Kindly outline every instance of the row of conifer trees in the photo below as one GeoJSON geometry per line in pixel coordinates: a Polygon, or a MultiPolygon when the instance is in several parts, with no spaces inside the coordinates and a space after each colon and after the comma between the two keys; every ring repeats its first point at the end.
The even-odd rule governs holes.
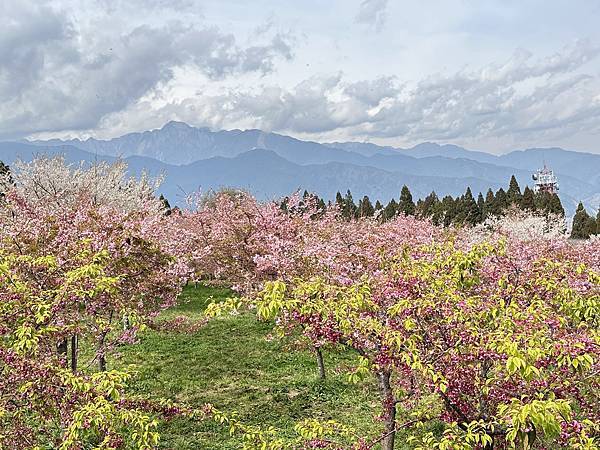
{"type": "MultiPolygon", "coordinates": [[[[352,194],[348,189],[344,197],[339,191],[336,195],[335,203],[340,210],[343,217],[349,220],[364,217],[376,217],[383,222],[389,220],[400,214],[411,215],[421,218],[428,218],[437,224],[447,226],[455,224],[464,224],[475,225],[482,222],[490,216],[501,216],[512,204],[521,209],[542,214],[551,213],[564,216],[564,210],[558,195],[542,192],[536,193],[527,186],[522,193],[516,178],[512,175],[507,190],[500,188],[495,192],[490,188],[485,195],[481,193],[475,198],[469,187],[463,195],[455,197],[448,195],[440,199],[436,193],[432,192],[426,197],[415,202],[409,188],[405,185],[401,190],[398,200],[393,198],[385,205],[378,200],[373,204],[367,195],[355,203],[352,194]]],[[[323,199],[316,197],[317,202],[323,210],[328,206],[332,206],[331,202],[327,205],[323,199]]],[[[314,195],[304,191],[304,198],[314,195]]]]}
{"type": "MultiPolygon", "coordinates": [[[[425,199],[420,199],[415,203],[408,187],[404,184],[397,202],[393,197],[385,206],[378,200],[373,204],[367,195],[355,203],[349,189],[344,196],[337,192],[335,202],[344,217],[349,220],[364,217],[376,217],[383,222],[389,220],[400,214],[411,215],[432,220],[435,224],[447,226],[454,224],[464,224],[475,225],[484,221],[491,216],[500,216],[512,205],[528,211],[544,214],[550,213],[564,216],[564,209],[558,195],[543,192],[535,193],[527,185],[522,193],[516,178],[512,175],[506,192],[502,187],[494,193],[490,188],[485,196],[480,192],[475,199],[469,186],[463,195],[455,197],[448,195],[440,199],[435,192],[431,192],[425,199]]],[[[600,235],[600,207],[596,217],[590,216],[580,201],[573,220],[571,238],[586,239],[593,235],[600,235]]],[[[324,200],[305,191],[303,197],[315,197],[321,210],[325,210],[330,203],[326,204],[324,200]]],[[[0,160],[0,175],[11,172],[9,167],[0,160]]],[[[167,200],[161,195],[166,210],[170,213],[171,209],[167,200]]],[[[281,207],[286,208],[286,200],[281,207]]]]}

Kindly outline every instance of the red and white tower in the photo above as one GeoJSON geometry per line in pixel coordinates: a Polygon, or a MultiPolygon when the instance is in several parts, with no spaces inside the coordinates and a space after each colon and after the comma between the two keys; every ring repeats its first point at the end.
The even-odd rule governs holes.
{"type": "Polygon", "coordinates": [[[543,168],[536,171],[532,176],[533,180],[535,181],[534,190],[536,192],[547,192],[551,194],[556,193],[559,189],[558,181],[552,170],[550,169],[544,164],[543,168]]]}

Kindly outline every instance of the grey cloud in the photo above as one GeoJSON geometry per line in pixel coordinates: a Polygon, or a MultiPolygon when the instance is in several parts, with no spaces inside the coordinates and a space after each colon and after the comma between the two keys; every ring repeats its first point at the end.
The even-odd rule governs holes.
{"type": "Polygon", "coordinates": [[[49,51],[55,54],[57,64],[68,63],[69,59],[77,60],[78,56],[76,51],[69,43],[72,32],[70,25],[63,20],[56,12],[46,6],[34,9],[30,9],[23,5],[15,5],[9,9],[9,5],[3,2],[0,6],[0,16],[13,19],[6,20],[0,32],[0,96],[4,97],[9,94],[18,95],[42,77],[46,63],[46,55],[49,51]]]}
{"type": "Polygon", "coordinates": [[[18,9],[2,9],[9,25],[0,29],[0,137],[11,138],[42,131],[94,129],[103,116],[122,110],[170,81],[177,67],[194,66],[209,78],[218,80],[233,75],[249,72],[267,73],[273,71],[277,59],[290,60],[293,56],[292,35],[280,33],[264,37],[260,43],[244,48],[239,45],[234,35],[222,32],[218,27],[191,25],[173,21],[160,26],[139,26],[119,34],[113,30],[86,30],[71,16],[62,11],[57,11],[42,3],[23,3],[18,9]]]}
{"type": "Polygon", "coordinates": [[[381,31],[387,18],[386,15],[388,3],[388,0],[363,0],[359,6],[359,10],[355,18],[356,23],[364,24],[374,28],[377,31],[381,31]]]}
{"type": "Polygon", "coordinates": [[[242,61],[241,66],[243,71],[256,71],[265,74],[274,70],[274,63],[276,58],[283,58],[288,61],[293,58],[293,50],[291,44],[293,40],[291,36],[280,33],[277,33],[272,39],[269,45],[257,46],[250,47],[244,50],[241,56],[242,61]]]}
{"type": "MultiPolygon", "coordinates": [[[[114,14],[119,12],[128,11],[140,12],[140,10],[149,10],[153,12],[162,12],[166,10],[179,11],[177,12],[187,11],[195,11],[200,14],[202,9],[201,4],[198,0],[87,0],[95,4],[108,13],[114,14]]],[[[81,2],[82,0],[76,0],[81,2]]]]}
{"type": "Polygon", "coordinates": [[[347,95],[360,101],[367,105],[377,106],[383,99],[396,97],[399,93],[400,89],[396,86],[394,77],[382,77],[375,80],[361,81],[350,84],[344,90],[347,95]]]}
{"type": "MultiPolygon", "coordinates": [[[[361,139],[370,137],[399,138],[408,141],[478,139],[517,137],[521,140],[563,137],[584,130],[591,133],[600,132],[600,77],[578,73],[584,64],[598,54],[598,48],[581,41],[548,58],[535,59],[529,54],[519,51],[506,63],[469,71],[465,70],[449,76],[435,75],[422,80],[415,85],[401,85],[395,78],[387,77],[367,81],[347,82],[341,74],[311,77],[289,90],[270,85],[247,91],[227,90],[218,95],[203,95],[170,104],[154,113],[165,119],[175,118],[199,125],[216,128],[257,127],[265,130],[323,136],[329,134],[334,138],[341,134],[361,139]]],[[[112,118],[114,127],[124,127],[130,117],[143,117],[145,112],[136,108],[112,118]]]]}

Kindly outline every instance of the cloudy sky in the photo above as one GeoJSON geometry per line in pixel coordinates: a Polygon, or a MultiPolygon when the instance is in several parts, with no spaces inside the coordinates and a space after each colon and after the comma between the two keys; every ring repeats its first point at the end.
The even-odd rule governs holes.
{"type": "Polygon", "coordinates": [[[494,153],[534,146],[557,146],[600,153],[600,2],[596,0],[313,0],[52,0],[0,0],[0,140],[27,137],[112,137],[128,132],[160,127],[171,119],[214,129],[257,128],[320,141],[351,140],[405,146],[424,141],[449,142],[494,153]]]}

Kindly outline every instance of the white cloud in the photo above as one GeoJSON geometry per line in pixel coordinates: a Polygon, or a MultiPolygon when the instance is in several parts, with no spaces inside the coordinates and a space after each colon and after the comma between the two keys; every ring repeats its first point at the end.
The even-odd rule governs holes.
{"type": "Polygon", "coordinates": [[[75,135],[104,137],[161,126],[172,118],[215,128],[261,128],[320,140],[366,139],[397,146],[432,139],[494,150],[527,145],[570,145],[594,151],[600,131],[600,74],[598,8],[583,0],[548,4],[537,0],[503,3],[432,0],[430,8],[414,3],[371,0],[352,2],[333,0],[325,6],[318,2],[299,2],[284,6],[272,0],[257,0],[251,4],[237,1],[200,0],[0,0],[0,16],[6,19],[0,31],[0,139],[36,135],[75,135]],[[361,34],[353,22],[378,32],[361,34]],[[591,40],[576,40],[589,35],[591,40]]]}
{"type": "Polygon", "coordinates": [[[359,6],[359,10],[355,18],[355,22],[358,23],[368,25],[377,31],[381,31],[386,21],[387,17],[386,12],[388,4],[388,0],[363,0],[359,6]]]}
{"type": "Polygon", "coordinates": [[[533,142],[537,140],[560,139],[581,132],[600,132],[600,79],[596,76],[577,74],[579,68],[598,54],[598,48],[583,40],[549,57],[536,59],[529,53],[519,50],[505,63],[486,66],[472,71],[464,70],[451,75],[432,75],[413,85],[402,85],[394,77],[382,77],[377,79],[349,82],[341,74],[314,76],[289,89],[267,85],[251,89],[225,88],[217,93],[205,93],[168,102],[159,108],[152,108],[149,103],[138,104],[127,110],[108,116],[101,125],[108,134],[129,131],[128,126],[133,120],[140,129],[160,126],[169,119],[179,119],[196,125],[216,128],[257,128],[311,137],[361,139],[378,138],[392,142],[416,142],[424,140],[453,141],[496,139],[513,139],[517,142],[533,142]]]}
{"type": "Polygon", "coordinates": [[[15,8],[1,8],[7,24],[0,31],[0,138],[45,131],[94,128],[103,116],[122,110],[173,79],[175,69],[188,65],[195,66],[207,79],[216,80],[241,73],[254,72],[265,74],[274,70],[276,59],[290,60],[293,56],[292,37],[289,33],[276,32],[262,37],[260,41],[245,47],[240,46],[235,36],[215,26],[187,24],[176,20],[155,24],[136,25],[117,33],[99,28],[86,29],[85,22],[45,4],[36,2],[24,3],[15,8]]]}

